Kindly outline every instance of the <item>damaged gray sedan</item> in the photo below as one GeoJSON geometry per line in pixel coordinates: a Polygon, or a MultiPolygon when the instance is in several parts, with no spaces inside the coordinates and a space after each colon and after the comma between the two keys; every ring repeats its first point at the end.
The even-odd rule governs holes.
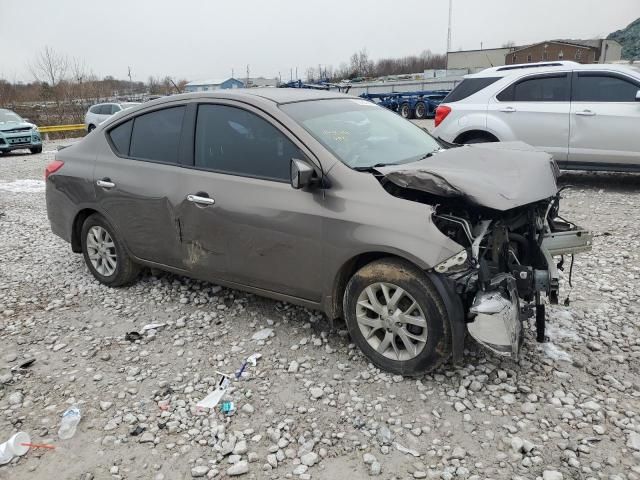
{"type": "Polygon", "coordinates": [[[149,266],[321,310],[331,319],[344,318],[353,342],[381,369],[405,375],[419,375],[449,360],[461,360],[466,332],[497,354],[518,357],[523,337],[522,321],[535,315],[539,341],[544,338],[545,318],[543,295],[555,304],[559,291],[558,265],[562,257],[591,249],[591,234],[559,216],[558,168],[548,155],[523,144],[489,144],[447,148],[421,129],[391,112],[355,97],[300,89],[254,89],[178,95],[147,103],[114,116],[80,142],[59,152],[45,172],[48,216],[53,231],[71,244],[72,251],[83,254],[90,273],[103,284],[117,288],[133,282],[142,266],[149,266]]]}

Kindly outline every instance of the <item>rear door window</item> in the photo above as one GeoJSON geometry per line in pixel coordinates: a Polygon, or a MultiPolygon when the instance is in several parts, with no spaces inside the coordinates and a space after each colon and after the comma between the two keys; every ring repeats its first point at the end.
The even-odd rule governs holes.
{"type": "Polygon", "coordinates": [[[465,79],[458,85],[444,98],[443,103],[450,103],[462,100],[476,93],[494,83],[502,77],[486,77],[484,78],[471,78],[465,79]]]}
{"type": "Polygon", "coordinates": [[[517,81],[498,94],[496,98],[500,101],[523,102],[569,102],[570,94],[569,73],[557,74],[530,77],[517,81]]]}
{"type": "Polygon", "coordinates": [[[617,75],[600,72],[578,72],[574,78],[573,93],[572,100],[578,102],[635,102],[637,93],[640,88],[640,84],[636,84],[629,79],[622,78],[617,75]]]}
{"type": "Polygon", "coordinates": [[[185,110],[185,106],[177,106],[163,109],[137,116],[134,120],[129,153],[129,157],[165,163],[178,163],[178,157],[180,138],[185,110]]]}
{"type": "Polygon", "coordinates": [[[303,153],[279,130],[269,122],[255,114],[239,108],[221,105],[199,105],[198,110],[195,137],[195,167],[226,173],[282,181],[290,181],[290,158],[303,158],[303,153]]]}
{"type": "Polygon", "coordinates": [[[130,121],[125,122],[110,130],[109,135],[113,146],[117,153],[121,155],[127,156],[129,153],[129,148],[130,142],[133,123],[133,120],[128,120],[130,121]]]}

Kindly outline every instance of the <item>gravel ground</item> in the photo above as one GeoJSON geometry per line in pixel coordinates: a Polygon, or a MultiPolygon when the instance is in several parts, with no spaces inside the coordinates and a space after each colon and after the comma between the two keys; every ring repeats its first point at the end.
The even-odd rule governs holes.
{"type": "Polygon", "coordinates": [[[563,214],[597,233],[593,252],[576,258],[571,292],[563,278],[563,298],[569,293],[571,305],[550,308],[549,344],[538,345],[530,331],[519,364],[490,355],[469,341],[464,364],[417,379],[402,379],[377,370],[350,344],[342,323],[331,327],[317,312],[161,272],[144,272],[135,286],[119,289],[105,288],[92,279],[81,258],[49,230],[44,200],[42,169],[54,156],[55,142],[49,142],[42,154],[0,156],[0,442],[19,430],[28,432],[34,442],[53,444],[56,449],[34,449],[0,468],[0,479],[178,479],[226,477],[316,479],[368,478],[517,479],[640,479],[640,330],[639,315],[640,241],[640,176],[629,175],[570,173],[562,181],[576,186],[565,194],[563,214]],[[216,386],[216,370],[232,373],[254,352],[263,355],[229,390],[226,398],[235,402],[237,410],[232,416],[196,410],[195,404],[216,386]],[[74,438],[61,441],[56,434],[62,413],[77,404],[83,415],[74,438]],[[142,340],[126,341],[126,332],[142,332],[142,340]],[[143,332],[142,326],[162,322],[166,326],[143,332]],[[36,359],[29,368],[18,368],[26,359],[36,359]]]}

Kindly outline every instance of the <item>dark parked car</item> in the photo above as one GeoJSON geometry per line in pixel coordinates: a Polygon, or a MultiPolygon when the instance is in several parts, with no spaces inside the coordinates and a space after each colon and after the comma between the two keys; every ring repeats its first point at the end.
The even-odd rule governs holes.
{"type": "Polygon", "coordinates": [[[590,234],[558,219],[557,168],[549,156],[523,144],[478,145],[446,149],[424,131],[390,111],[353,96],[300,89],[253,89],[240,91],[184,94],[160,99],[115,115],[78,143],[60,151],[46,172],[47,209],[52,230],[71,244],[73,252],[83,253],[90,272],[103,284],[116,287],[133,282],[141,266],[151,266],[321,310],[331,318],[345,318],[352,339],[375,365],[392,372],[410,375],[423,372],[450,358],[461,359],[465,332],[498,353],[517,357],[522,337],[521,323],[527,302],[537,302],[539,333],[544,332],[544,308],[539,298],[542,292],[557,301],[558,273],[552,256],[590,249],[590,234]]]}

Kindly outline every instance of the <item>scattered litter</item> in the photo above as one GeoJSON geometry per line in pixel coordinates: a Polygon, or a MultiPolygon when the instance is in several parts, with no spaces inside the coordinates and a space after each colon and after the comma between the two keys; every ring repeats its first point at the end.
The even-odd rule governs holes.
{"type": "Polygon", "coordinates": [[[398,451],[402,453],[409,454],[415,457],[419,457],[421,455],[417,451],[403,446],[396,442],[394,445],[398,451]]]}
{"type": "Polygon", "coordinates": [[[16,456],[20,456],[24,455],[28,452],[31,439],[29,435],[25,432],[18,432],[11,437],[5,442],[0,445],[0,465],[8,463],[16,456]]]}
{"type": "Polygon", "coordinates": [[[11,371],[14,371],[20,369],[26,369],[30,367],[35,363],[36,359],[32,357],[32,359],[27,360],[16,366],[12,367],[11,371]]]}
{"type": "Polygon", "coordinates": [[[224,414],[229,416],[233,414],[235,411],[235,406],[234,402],[230,401],[224,401],[220,406],[220,411],[224,414]]]}
{"type": "Polygon", "coordinates": [[[41,192],[45,190],[45,182],[41,180],[27,179],[20,179],[10,182],[0,182],[0,190],[13,193],[36,193],[41,192]]]}
{"type": "Polygon", "coordinates": [[[230,376],[220,372],[216,372],[219,376],[218,384],[215,390],[210,393],[203,399],[199,401],[196,405],[197,409],[205,408],[210,409],[215,408],[225,394],[230,383],[230,376]]]}
{"type": "Polygon", "coordinates": [[[265,340],[271,336],[273,332],[273,329],[269,328],[264,328],[255,333],[252,337],[252,340],[258,341],[262,341],[265,340]]]}
{"type": "Polygon", "coordinates": [[[139,332],[134,331],[130,332],[127,332],[124,339],[130,342],[134,342],[142,339],[142,337],[139,332]]]}
{"type": "Polygon", "coordinates": [[[166,326],[166,323],[151,323],[153,324],[148,324],[142,327],[142,331],[152,330],[156,330],[165,326],[166,326]]]}
{"type": "Polygon", "coordinates": [[[53,449],[57,448],[54,445],[48,444],[25,443],[24,443],[20,443],[21,446],[26,447],[38,449],[53,449]]]}
{"type": "Polygon", "coordinates": [[[146,430],[145,427],[138,425],[135,429],[130,432],[130,435],[133,436],[138,436],[146,430]]]}
{"type": "Polygon", "coordinates": [[[72,438],[75,434],[77,426],[81,419],[81,412],[75,405],[65,411],[62,416],[60,427],[58,433],[59,438],[64,440],[72,438]]]}
{"type": "Polygon", "coordinates": [[[235,376],[236,380],[240,378],[243,374],[245,370],[247,365],[250,364],[255,367],[257,365],[257,361],[262,355],[258,353],[254,353],[245,360],[243,362],[238,372],[236,372],[235,376]]]}
{"type": "Polygon", "coordinates": [[[547,342],[542,344],[542,348],[546,356],[547,356],[554,360],[570,362],[572,361],[572,357],[565,351],[560,348],[552,342],[547,342]]]}

